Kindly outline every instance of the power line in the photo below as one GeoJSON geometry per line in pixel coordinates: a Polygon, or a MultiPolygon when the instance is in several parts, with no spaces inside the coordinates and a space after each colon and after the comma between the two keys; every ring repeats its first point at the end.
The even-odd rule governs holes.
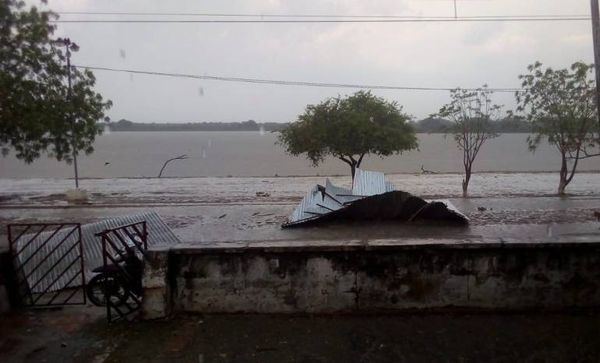
{"type": "Polygon", "coordinates": [[[256,19],[250,20],[246,19],[240,20],[214,19],[180,20],[158,19],[138,20],[140,19],[127,19],[117,20],[113,19],[105,20],[95,19],[85,20],[81,19],[73,20],[55,20],[50,23],[127,23],[132,24],[141,23],[190,24],[195,23],[218,24],[225,23],[229,24],[236,23],[242,24],[259,23],[364,23],[434,23],[479,22],[546,22],[569,21],[590,21],[591,17],[566,16],[568,17],[493,17],[485,18],[481,17],[443,18],[415,18],[393,19],[296,19],[276,20],[256,19]]]}
{"type": "Polygon", "coordinates": [[[455,16],[419,16],[397,15],[377,15],[373,14],[369,15],[346,15],[324,14],[262,14],[240,13],[180,13],[158,12],[96,12],[74,11],[56,12],[60,15],[91,15],[132,16],[178,16],[193,17],[232,17],[265,18],[319,18],[342,19],[346,18],[353,19],[454,19],[458,18],[460,19],[513,18],[569,18],[573,17],[580,18],[590,17],[586,14],[582,15],[575,14],[567,15],[538,15],[534,14],[530,15],[488,15],[466,16],[457,17],[455,16]]]}
{"type": "MultiPolygon", "coordinates": [[[[93,70],[137,74],[171,77],[198,79],[215,81],[236,82],[259,84],[281,85],[290,86],[303,86],[327,88],[344,88],[367,89],[392,90],[419,91],[450,91],[457,88],[421,87],[410,87],[402,86],[380,85],[348,84],[344,83],[328,83],[299,81],[260,79],[251,78],[233,77],[198,75],[137,70],[120,69],[104,67],[86,66],[73,66],[93,70]]],[[[490,91],[512,93],[521,91],[520,89],[512,88],[488,88],[490,91]]],[[[473,91],[478,90],[475,88],[461,88],[468,91],[473,91]]]]}

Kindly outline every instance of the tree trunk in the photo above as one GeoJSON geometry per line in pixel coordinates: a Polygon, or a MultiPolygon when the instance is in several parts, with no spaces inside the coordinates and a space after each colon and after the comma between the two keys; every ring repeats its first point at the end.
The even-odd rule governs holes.
{"type": "Polygon", "coordinates": [[[557,192],[559,196],[564,196],[565,194],[565,190],[568,184],[569,184],[568,177],[568,167],[567,163],[566,154],[562,152],[562,157],[560,174],[560,178],[558,190],[557,192]]]}
{"type": "Polygon", "coordinates": [[[356,169],[359,168],[362,162],[364,155],[364,154],[360,156],[358,160],[354,159],[355,158],[351,155],[347,157],[345,157],[342,155],[337,157],[341,160],[348,164],[351,168],[352,181],[354,181],[355,173],[356,173],[356,169]]]}
{"type": "Polygon", "coordinates": [[[564,196],[565,195],[565,191],[567,184],[566,180],[562,180],[562,176],[561,174],[561,179],[559,183],[558,191],[558,195],[560,196],[564,196]]]}
{"type": "Polygon", "coordinates": [[[465,178],[464,178],[462,183],[463,197],[464,198],[468,197],[468,187],[471,176],[471,172],[470,168],[466,168],[465,171],[465,178]]]}
{"type": "Polygon", "coordinates": [[[355,173],[357,168],[360,168],[360,166],[365,155],[366,154],[362,154],[359,158],[360,159],[356,160],[351,157],[352,165],[351,163],[352,175],[352,181],[354,181],[355,173]]]}

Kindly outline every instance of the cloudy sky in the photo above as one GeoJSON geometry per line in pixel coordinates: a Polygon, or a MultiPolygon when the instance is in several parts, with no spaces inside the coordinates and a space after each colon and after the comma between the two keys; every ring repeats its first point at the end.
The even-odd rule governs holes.
{"type": "MultiPolygon", "coordinates": [[[[57,36],[68,36],[80,45],[81,51],[75,54],[73,62],[80,65],[202,75],[321,82],[428,87],[478,87],[485,83],[494,88],[519,87],[517,76],[525,71],[527,65],[537,60],[551,67],[566,67],[576,61],[593,62],[591,28],[588,21],[573,22],[522,22],[347,24],[168,24],[60,23],[57,36]]],[[[353,93],[352,89],[297,87],[223,82],[96,71],[97,89],[115,104],[108,115],[114,120],[123,118],[140,122],[161,122],[240,121],[252,119],[262,122],[292,122],[308,103],[316,103],[328,97],[353,93]]],[[[453,0],[209,0],[49,0],[49,8],[57,12],[133,12],[363,15],[437,16],[454,16],[453,0]]],[[[458,16],[505,15],[589,15],[589,0],[458,0],[458,16]]],[[[448,92],[386,91],[373,92],[400,103],[409,114],[421,118],[433,113],[448,100],[448,92]]],[[[61,14],[61,19],[152,19],[157,17],[61,14]]],[[[512,108],[514,104],[512,94],[496,94],[496,102],[512,108]]],[[[198,19],[191,17],[166,17],[162,19],[198,19]]]]}

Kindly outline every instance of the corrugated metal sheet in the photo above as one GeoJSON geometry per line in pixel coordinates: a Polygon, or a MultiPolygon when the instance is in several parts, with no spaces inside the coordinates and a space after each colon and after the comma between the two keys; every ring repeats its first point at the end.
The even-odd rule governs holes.
{"type": "Polygon", "coordinates": [[[356,169],[353,183],[352,194],[356,196],[371,196],[375,195],[384,194],[386,191],[385,175],[381,172],[369,171],[364,171],[360,169],[356,169]]]}
{"type": "Polygon", "coordinates": [[[448,201],[439,201],[429,202],[404,192],[398,192],[393,184],[385,181],[385,176],[382,172],[366,171],[356,169],[352,190],[337,187],[327,178],[325,188],[316,186],[308,192],[301,202],[283,225],[283,227],[291,227],[315,220],[336,211],[339,218],[344,218],[344,214],[350,215],[354,218],[359,215],[366,219],[393,218],[399,218],[410,222],[416,217],[432,219],[455,221],[467,223],[469,219],[448,201]],[[390,208],[376,208],[379,203],[390,204],[390,208]],[[384,195],[383,198],[374,196],[384,195]]]}
{"type": "Polygon", "coordinates": [[[300,203],[296,208],[289,218],[290,221],[298,221],[306,219],[315,216],[310,214],[306,213],[307,209],[314,208],[316,205],[315,200],[317,196],[318,190],[318,186],[314,186],[309,192],[308,191],[300,203]]]}
{"type": "MultiPolygon", "coordinates": [[[[23,252],[18,255],[17,263],[21,264],[34,254],[30,261],[23,267],[24,275],[32,274],[27,280],[30,287],[41,280],[39,284],[33,288],[33,292],[41,292],[51,285],[50,291],[55,291],[67,287],[78,286],[81,281],[79,277],[71,281],[80,270],[80,266],[78,262],[73,263],[79,256],[78,246],[69,251],[76,243],[76,232],[67,238],[61,245],[57,246],[71,230],[57,232],[52,238],[52,231],[40,234],[23,252]],[[58,274],[66,268],[67,272],[59,278],[58,274]],[[41,248],[41,244],[50,237],[49,242],[41,248]],[[37,264],[41,264],[38,269],[32,271],[37,264]],[[56,263],[56,268],[49,270],[56,263]],[[39,252],[34,252],[39,248],[39,252]],[[42,260],[47,257],[46,261],[42,260]]],[[[83,245],[84,267],[87,281],[93,276],[92,270],[102,264],[102,240],[94,235],[106,229],[110,229],[143,221],[147,221],[148,241],[148,246],[159,244],[176,244],[181,242],[156,212],[147,212],[143,213],[118,217],[87,224],[81,226],[81,236],[83,245]]],[[[36,235],[32,234],[21,237],[16,244],[17,250],[20,250],[36,235]]]]}
{"type": "Polygon", "coordinates": [[[396,189],[395,185],[391,182],[387,181],[385,182],[385,186],[386,192],[388,192],[395,191],[396,189]]]}
{"type": "MultiPolygon", "coordinates": [[[[315,186],[308,192],[300,203],[289,217],[286,226],[304,222],[318,218],[333,211],[344,208],[344,204],[335,197],[320,186],[315,186]]],[[[350,192],[342,188],[338,188],[339,191],[344,192],[350,192]]],[[[327,179],[327,183],[335,188],[331,183],[327,179]]],[[[328,191],[333,192],[331,188],[328,191]]]]}
{"type": "Polygon", "coordinates": [[[327,194],[328,194],[334,197],[339,196],[345,196],[352,195],[352,191],[351,190],[335,186],[329,179],[326,179],[325,189],[327,194]]]}
{"type": "Polygon", "coordinates": [[[359,196],[353,196],[352,191],[348,189],[343,188],[333,185],[329,179],[326,180],[326,185],[325,189],[326,193],[334,198],[343,205],[345,205],[362,198],[359,196]]]}
{"type": "Polygon", "coordinates": [[[333,196],[330,196],[326,191],[323,193],[321,193],[322,197],[323,197],[321,201],[317,201],[317,205],[318,205],[323,208],[324,208],[329,212],[337,210],[343,207],[343,203],[341,203],[338,199],[333,196]]]}

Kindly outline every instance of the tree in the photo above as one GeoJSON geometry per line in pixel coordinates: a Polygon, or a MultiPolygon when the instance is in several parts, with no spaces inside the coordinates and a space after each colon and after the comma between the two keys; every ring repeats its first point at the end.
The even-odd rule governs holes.
{"type": "Polygon", "coordinates": [[[292,123],[279,132],[278,143],[286,148],[287,153],[296,156],[304,153],[313,166],[317,166],[324,161],[325,157],[332,156],[341,160],[350,166],[352,177],[360,166],[365,155],[373,154],[383,157],[418,148],[414,130],[407,122],[411,118],[402,112],[402,108],[395,102],[389,102],[368,92],[360,91],[346,98],[337,97],[328,99],[317,105],[308,105],[303,114],[299,116],[297,122],[292,123]]]}
{"type": "Polygon", "coordinates": [[[81,151],[89,154],[93,152],[92,144],[103,129],[96,123],[105,118],[105,112],[111,106],[111,102],[103,100],[101,95],[93,91],[96,79],[90,71],[71,68],[72,90],[70,94],[67,79],[66,53],[61,48],[61,44],[52,38],[56,27],[50,23],[58,17],[50,11],[42,11],[34,7],[26,9],[24,1],[4,0],[0,2],[0,147],[5,157],[13,148],[16,157],[30,163],[44,153],[61,161],[72,162],[72,157],[81,151]]]}
{"type": "Polygon", "coordinates": [[[597,147],[598,138],[593,133],[598,132],[596,120],[597,115],[595,99],[596,91],[594,82],[590,77],[594,66],[579,62],[572,64],[570,69],[554,70],[550,68],[542,69],[542,63],[537,62],[527,67],[529,74],[518,76],[522,83],[523,90],[516,92],[517,111],[523,112],[532,126],[532,134],[527,140],[530,151],[534,152],[540,144],[544,140],[558,149],[561,159],[560,178],[558,190],[558,195],[564,195],[566,187],[572,180],[576,172],[579,160],[600,155],[593,150],[597,147]]]}
{"type": "Polygon", "coordinates": [[[462,183],[463,197],[468,197],[468,188],[472,173],[473,164],[480,150],[486,141],[500,136],[493,131],[493,123],[499,119],[502,106],[492,104],[492,98],[493,92],[485,86],[474,91],[464,90],[459,88],[451,91],[451,102],[441,108],[436,116],[444,118],[448,118],[451,122],[447,129],[447,133],[451,133],[457,146],[463,153],[463,163],[465,175],[462,183]]]}

